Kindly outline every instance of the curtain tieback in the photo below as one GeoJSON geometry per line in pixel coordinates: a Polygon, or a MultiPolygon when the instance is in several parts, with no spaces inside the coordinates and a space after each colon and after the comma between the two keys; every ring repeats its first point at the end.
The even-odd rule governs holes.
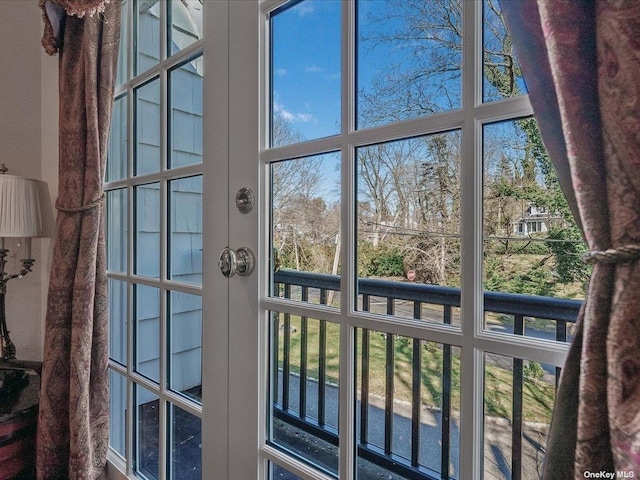
{"type": "Polygon", "coordinates": [[[587,253],[582,256],[582,261],[591,264],[614,264],[634,261],[640,258],[640,244],[632,244],[619,247],[600,251],[598,250],[592,251],[587,253]]]}
{"type": "Polygon", "coordinates": [[[78,207],[64,207],[56,203],[56,209],[61,212],[70,213],[77,213],[84,212],[97,207],[103,202],[105,198],[104,192],[99,198],[85,205],[78,207]]]}

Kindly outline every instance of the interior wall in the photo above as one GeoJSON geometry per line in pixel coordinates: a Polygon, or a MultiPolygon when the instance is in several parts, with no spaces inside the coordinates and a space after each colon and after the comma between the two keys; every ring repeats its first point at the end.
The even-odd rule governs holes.
{"type": "MultiPolygon", "coordinates": [[[[41,13],[37,1],[13,0],[1,0],[0,5],[0,92],[0,163],[5,163],[11,174],[48,181],[53,204],[56,196],[57,170],[57,57],[49,57],[41,47],[42,25],[41,13]]],[[[34,239],[32,252],[36,261],[33,272],[20,279],[11,280],[7,287],[7,323],[17,350],[17,358],[25,360],[42,360],[43,331],[52,239],[34,239]]],[[[20,268],[16,258],[22,258],[21,250],[12,239],[7,239],[5,247],[10,249],[10,259],[6,269],[12,274],[20,268]]]]}

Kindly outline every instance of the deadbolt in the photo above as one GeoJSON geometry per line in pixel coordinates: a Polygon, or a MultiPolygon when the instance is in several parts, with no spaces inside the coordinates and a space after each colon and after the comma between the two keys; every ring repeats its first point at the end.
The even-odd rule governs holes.
{"type": "Polygon", "coordinates": [[[253,192],[250,188],[244,187],[237,192],[235,199],[236,207],[240,212],[245,214],[250,212],[253,208],[255,201],[255,197],[253,192]]]}

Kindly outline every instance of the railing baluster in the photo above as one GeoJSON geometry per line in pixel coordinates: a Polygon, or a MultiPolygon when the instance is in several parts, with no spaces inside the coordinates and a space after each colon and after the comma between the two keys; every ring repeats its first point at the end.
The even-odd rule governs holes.
{"type": "Polygon", "coordinates": [[[360,443],[364,445],[368,443],[368,413],[369,401],[369,362],[370,340],[370,333],[368,329],[362,329],[361,365],[361,393],[360,416],[360,443]]]}
{"type": "Polygon", "coordinates": [[[420,436],[421,414],[421,382],[422,342],[418,339],[413,338],[413,344],[412,367],[412,419],[411,446],[411,462],[413,467],[418,467],[420,460],[420,436]]]}
{"type": "Polygon", "coordinates": [[[272,318],[272,339],[273,345],[272,358],[273,366],[272,370],[273,380],[273,401],[277,403],[279,399],[279,342],[280,314],[275,312],[274,311],[272,318]]]}
{"type": "MultiPolygon", "coordinates": [[[[422,342],[418,339],[413,338],[412,369],[412,428],[411,439],[411,462],[414,467],[419,466],[420,458],[420,436],[421,414],[421,393],[422,373],[421,369],[422,357],[422,342]]],[[[418,320],[421,319],[422,309],[422,303],[418,301],[413,301],[413,318],[418,320]]]]}
{"type": "Polygon", "coordinates": [[[394,350],[395,338],[394,334],[386,333],[386,368],[385,391],[385,421],[384,444],[384,450],[386,455],[392,454],[393,442],[393,415],[394,393],[395,354],[394,350]]]}
{"type": "Polygon", "coordinates": [[[327,305],[328,296],[327,291],[327,289],[323,288],[321,288],[320,291],[320,297],[319,301],[321,305],[327,305]]]}
{"type": "Polygon", "coordinates": [[[327,345],[327,341],[326,320],[320,320],[319,329],[319,350],[318,383],[318,423],[321,427],[325,425],[326,417],[326,367],[327,345]]]}
{"type": "MultiPolygon", "coordinates": [[[[395,363],[395,334],[386,333],[386,341],[385,390],[385,421],[384,444],[384,450],[386,455],[391,455],[393,452],[393,431],[394,391],[395,363]]],[[[392,316],[395,312],[395,305],[394,298],[388,296],[387,301],[387,314],[392,316]]]]}
{"type": "MultiPolygon", "coordinates": [[[[520,480],[522,467],[522,437],[523,415],[523,360],[519,358],[513,358],[513,387],[512,420],[512,480],[520,480]]],[[[514,335],[524,335],[524,315],[514,315],[514,335]]]]}
{"type": "Polygon", "coordinates": [[[562,342],[566,342],[567,340],[567,322],[565,321],[560,320],[556,321],[556,341],[562,342]]]}
{"type": "MultiPolygon", "coordinates": [[[[284,313],[283,332],[283,402],[282,400],[284,410],[289,410],[290,386],[290,361],[291,363],[290,352],[291,338],[290,333],[291,327],[290,314],[284,313]]],[[[291,296],[291,284],[285,284],[284,291],[285,298],[289,299],[291,296]]]]}
{"type": "MultiPolygon", "coordinates": [[[[443,344],[443,358],[442,381],[442,409],[441,413],[442,419],[441,454],[441,478],[449,478],[450,450],[451,399],[452,389],[452,354],[451,345],[443,344]]],[[[452,308],[449,304],[444,307],[444,323],[450,326],[452,319],[452,308]]]]}
{"type": "MultiPolygon", "coordinates": [[[[299,414],[300,418],[305,418],[307,411],[307,389],[308,367],[308,321],[307,317],[301,317],[301,328],[300,351],[300,376],[299,399],[299,414]]],[[[309,287],[303,285],[301,295],[301,301],[308,302],[309,291],[309,287]]]]}

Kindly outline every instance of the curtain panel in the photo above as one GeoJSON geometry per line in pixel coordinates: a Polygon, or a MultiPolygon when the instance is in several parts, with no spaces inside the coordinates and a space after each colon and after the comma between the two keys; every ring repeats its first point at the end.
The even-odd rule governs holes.
{"type": "Polygon", "coordinates": [[[103,183],[115,82],[120,30],[120,1],[104,2],[72,0],[41,1],[45,20],[44,48],[51,54],[59,51],[59,181],[57,228],[49,284],[37,446],[38,479],[98,479],[104,472],[109,439],[108,324],[106,262],[103,220],[103,183]]]}
{"type": "Polygon", "coordinates": [[[623,472],[637,478],[640,474],[640,265],[637,260],[640,255],[640,24],[640,3],[635,0],[503,0],[501,4],[518,55],[541,132],[565,192],[578,218],[591,253],[584,258],[594,266],[586,300],[578,320],[577,331],[566,361],[557,394],[544,471],[544,479],[582,479],[594,474],[623,472]]]}

